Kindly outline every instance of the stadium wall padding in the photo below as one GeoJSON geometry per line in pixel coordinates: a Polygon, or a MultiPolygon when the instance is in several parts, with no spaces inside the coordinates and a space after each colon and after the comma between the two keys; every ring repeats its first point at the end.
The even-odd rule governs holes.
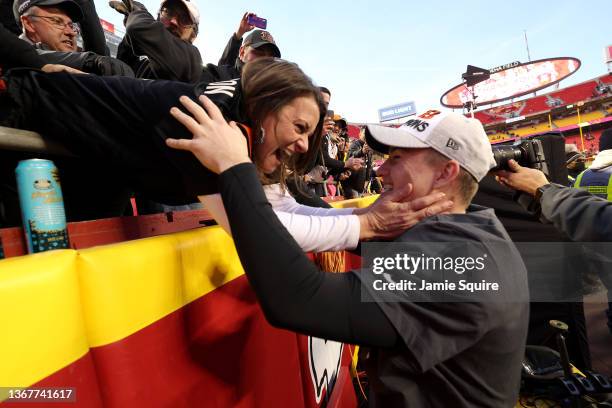
{"type": "MultiPolygon", "coordinates": [[[[347,367],[349,363],[348,347],[344,347],[336,383],[332,392],[318,403],[314,400],[308,363],[308,337],[269,326],[249,285],[230,237],[218,227],[209,227],[185,232],[81,250],[63,250],[0,260],[0,387],[76,387],[76,402],[54,403],[53,406],[82,407],[317,407],[325,404],[329,407],[354,407],[356,400],[347,367]]],[[[40,403],[8,402],[6,392],[0,398],[0,406],[39,407],[40,403]]]]}

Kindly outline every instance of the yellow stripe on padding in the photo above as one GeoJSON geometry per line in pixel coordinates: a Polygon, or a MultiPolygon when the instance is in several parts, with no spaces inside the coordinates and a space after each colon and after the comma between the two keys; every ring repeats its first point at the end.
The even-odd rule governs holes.
{"type": "Polygon", "coordinates": [[[211,227],[170,235],[128,242],[80,251],[77,261],[83,296],[82,301],[88,339],[91,347],[102,346],[122,339],[138,331],[220,286],[240,276],[244,273],[230,237],[219,227],[211,227]]]}
{"type": "Polygon", "coordinates": [[[379,195],[371,195],[366,197],[334,202],[330,203],[331,206],[335,208],[363,208],[367,207],[376,201],[379,197],[379,195]]]}
{"type": "Polygon", "coordinates": [[[48,376],[78,359],[87,353],[88,347],[81,305],[81,300],[76,272],[76,252],[72,250],[59,250],[0,261],[0,387],[23,387],[28,386],[48,376]]]}

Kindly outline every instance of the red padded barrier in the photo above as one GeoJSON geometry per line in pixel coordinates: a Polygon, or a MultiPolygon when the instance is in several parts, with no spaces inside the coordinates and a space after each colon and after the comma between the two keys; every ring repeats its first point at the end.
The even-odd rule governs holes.
{"type": "Polygon", "coordinates": [[[15,408],[39,408],[42,406],[51,406],[55,408],[73,408],[77,407],[100,408],[104,407],[101,397],[100,389],[98,385],[97,377],[91,353],[88,353],[79,359],[48,377],[32,385],[30,388],[63,387],[74,387],[76,390],[76,402],[57,402],[55,401],[46,403],[36,402],[4,402],[0,404],[4,408],[14,407],[15,408]]]}

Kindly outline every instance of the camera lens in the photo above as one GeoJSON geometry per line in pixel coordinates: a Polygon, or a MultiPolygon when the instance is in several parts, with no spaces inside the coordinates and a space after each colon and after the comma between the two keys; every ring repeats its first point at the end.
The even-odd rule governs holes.
{"type": "Polygon", "coordinates": [[[508,161],[512,159],[520,163],[522,162],[523,154],[523,150],[515,146],[498,146],[493,148],[493,152],[494,158],[496,165],[492,170],[509,170],[508,161]]]}

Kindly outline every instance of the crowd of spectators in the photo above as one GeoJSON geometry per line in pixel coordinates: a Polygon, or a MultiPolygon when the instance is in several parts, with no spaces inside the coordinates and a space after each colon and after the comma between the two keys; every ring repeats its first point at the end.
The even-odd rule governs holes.
{"type": "MultiPolygon", "coordinates": [[[[317,198],[340,195],[350,199],[371,193],[383,193],[386,182],[389,191],[375,208],[364,212],[335,212],[325,208],[337,234],[346,229],[347,242],[342,248],[355,249],[358,239],[396,237],[385,235],[389,232],[375,223],[381,218],[391,218],[396,211],[409,211],[412,217],[409,222],[401,225],[404,230],[428,215],[443,213],[440,218],[420,225],[421,238],[437,237],[452,240],[453,232],[461,230],[464,216],[478,187],[476,181],[480,181],[491,167],[487,140],[481,125],[473,120],[463,123],[463,118],[433,110],[423,116],[423,120],[431,120],[437,127],[439,120],[445,120],[444,131],[432,132],[427,146],[404,145],[401,138],[404,132],[419,143],[414,129],[400,129],[391,143],[380,128],[362,127],[358,138],[349,137],[347,120],[328,110],[332,92],[324,87],[317,87],[315,96],[311,95],[306,103],[310,113],[304,121],[298,114],[296,120],[306,122],[291,131],[299,133],[292,148],[310,159],[310,163],[300,163],[299,168],[308,168],[307,174],[286,183],[287,188],[294,193],[298,201],[327,205],[317,198]],[[430,176],[430,187],[442,183],[446,186],[445,193],[455,200],[451,218],[443,218],[449,207],[439,204],[443,196],[414,207],[399,204],[404,184],[419,184],[420,169],[430,176]],[[470,156],[472,152],[456,153],[456,140],[447,137],[453,130],[467,128],[461,141],[470,144],[478,137],[474,152],[487,152],[476,159],[470,156]],[[393,186],[391,181],[404,162],[419,163],[419,170],[412,169],[412,177],[393,186]],[[376,154],[398,152],[398,157],[392,157],[381,169],[383,184],[379,178],[376,154]],[[309,139],[311,143],[321,140],[320,147],[315,143],[317,151],[308,148],[307,134],[310,130],[317,133],[309,139]],[[418,148],[443,152],[421,157],[418,148]],[[445,153],[444,147],[451,149],[449,154],[445,153]],[[471,166],[475,163],[479,164],[476,170],[471,166]],[[437,203],[435,213],[431,208],[437,203]],[[418,218],[412,215],[418,211],[418,218]]],[[[16,0],[10,5],[14,21],[0,26],[0,42],[4,45],[0,51],[0,67],[4,70],[12,68],[33,68],[48,72],[89,73],[95,75],[135,78],[129,87],[137,87],[147,82],[136,79],[177,81],[191,86],[209,96],[227,96],[228,100],[215,101],[227,119],[229,110],[246,109],[246,114],[257,118],[255,130],[239,129],[247,138],[251,147],[270,142],[264,130],[266,117],[255,104],[244,107],[234,83],[258,60],[281,57],[281,51],[270,31],[258,30],[247,22],[251,13],[245,13],[241,18],[236,31],[232,34],[218,63],[204,65],[200,53],[193,43],[198,34],[200,14],[194,3],[187,0],[167,0],[162,2],[155,17],[141,4],[133,0],[111,1],[110,6],[125,17],[126,34],[119,47],[117,58],[109,57],[93,0],[16,0]],[[77,40],[80,33],[82,46],[77,40]]],[[[372,316],[371,325],[355,323],[357,332],[345,333],[334,335],[340,339],[361,339],[379,350],[400,349],[401,363],[408,362],[416,384],[425,383],[428,376],[444,383],[443,390],[452,393],[453,381],[439,369],[460,355],[449,350],[445,344],[468,348],[474,356],[483,351],[471,337],[482,339],[472,334],[466,335],[452,318],[447,319],[444,313],[451,315],[460,309],[442,308],[442,312],[426,308],[388,311],[384,305],[379,311],[378,306],[360,307],[372,316]],[[414,319],[426,327],[428,321],[438,321],[445,331],[443,336],[432,335],[440,353],[450,360],[439,360],[437,355],[426,361],[414,354],[419,342],[401,328],[406,316],[414,317],[421,313],[431,313],[430,317],[414,319]],[[376,329],[387,335],[376,338],[376,329]],[[416,367],[422,363],[431,364],[426,367],[416,367]]],[[[540,215],[571,240],[611,241],[611,204],[604,200],[612,197],[611,187],[610,132],[602,134],[600,152],[591,170],[577,169],[575,187],[586,191],[572,190],[568,187],[549,183],[542,173],[535,173],[512,162],[509,171],[499,173],[499,181],[506,186],[533,195],[540,205],[540,215]]],[[[129,198],[140,191],[127,191],[122,184],[118,189],[104,189],[104,199],[94,205],[78,202],[67,209],[71,220],[123,215],[128,207],[129,198]],[[88,213],[78,213],[75,207],[87,207],[88,213]]],[[[523,307],[513,314],[504,309],[509,325],[514,318],[518,323],[516,328],[504,327],[491,319],[491,326],[498,330],[494,343],[497,347],[504,342],[503,333],[512,332],[512,367],[518,366],[516,356],[525,335],[527,307],[523,307]]],[[[511,241],[503,227],[491,210],[480,215],[483,220],[474,221],[473,214],[467,217],[474,230],[463,233],[481,243],[489,239],[511,241]],[[494,234],[487,230],[486,221],[495,226],[494,234]]],[[[0,85],[0,123],[20,123],[11,121],[19,111],[0,85]]],[[[322,227],[315,233],[308,233],[297,249],[308,250],[338,249],[336,235],[329,235],[327,246],[302,244],[313,236],[320,240],[326,235],[322,227]]],[[[299,220],[300,225],[312,221],[307,218],[320,215],[320,211],[306,210],[298,205],[293,198],[288,199],[283,188],[274,192],[282,204],[298,208],[304,218],[299,220]]],[[[506,402],[515,397],[514,384],[504,384],[500,395],[487,395],[488,390],[480,389],[480,399],[506,402]]],[[[318,284],[325,282],[326,291],[313,293],[333,295],[333,289],[340,289],[347,285],[354,289],[354,281],[342,282],[336,277],[319,279],[318,284]]],[[[118,81],[100,82],[81,80],[81,84],[104,85],[109,93],[128,83],[118,81]]],[[[207,117],[187,102],[180,101],[198,120],[200,125],[207,124],[207,117]]],[[[105,181],[112,185],[122,178],[130,179],[132,175],[115,173],[110,169],[104,174],[112,176],[105,181]]],[[[276,214],[295,239],[300,241],[293,229],[297,215],[289,220],[276,214]]],[[[275,164],[287,153],[275,148],[265,159],[275,164]]],[[[164,202],[162,193],[149,203],[152,209],[157,203],[163,209],[178,202],[164,202]]],[[[76,174],[75,184],[86,185],[92,178],[92,174],[76,174]]],[[[124,113],[140,117],[140,106],[123,106],[124,113]]],[[[412,395],[413,401],[437,400],[423,395],[423,391],[412,391],[419,396],[412,395]]],[[[304,266],[303,274],[304,280],[295,285],[310,280],[316,274],[304,266]]],[[[481,324],[465,309],[462,319],[475,324],[481,324]]],[[[251,170],[234,170],[234,176],[253,177],[251,170]]],[[[235,225],[229,225],[226,214],[221,209],[219,219],[226,218],[225,229],[235,231],[235,225]]],[[[346,303],[359,304],[357,292],[351,292],[346,303]]],[[[284,322],[283,326],[289,328],[319,327],[284,322]]],[[[484,373],[471,373],[479,382],[488,383],[484,373]]],[[[159,108],[169,112],[169,107],[178,105],[176,99],[159,108]]],[[[179,141],[169,141],[171,147],[187,150],[179,141]]],[[[38,109],[43,109],[48,100],[32,104],[38,109]]],[[[516,268],[522,270],[520,258],[512,258],[516,268]]],[[[352,311],[333,304],[337,310],[342,309],[349,318],[352,311]]],[[[305,88],[310,92],[311,82],[294,73],[306,83],[305,88]]],[[[2,182],[11,175],[2,167],[2,182]]],[[[155,189],[155,180],[150,180],[146,187],[150,190],[155,189]]],[[[168,153],[175,162],[184,155],[168,153]]],[[[187,129],[196,135],[198,130],[195,124],[187,129]]],[[[239,208],[245,215],[248,210],[233,202],[233,206],[239,208]]],[[[260,78],[265,77],[265,69],[258,67],[260,78]]],[[[259,93],[251,89],[245,90],[246,96],[259,93]]],[[[326,333],[326,329],[311,329],[318,333],[326,333]]],[[[157,88],[156,97],[167,89],[157,88]]],[[[275,109],[268,103],[266,114],[275,109]]],[[[35,78],[32,82],[39,86],[45,86],[35,78]]],[[[171,114],[176,118],[182,117],[176,110],[171,114]]],[[[243,112],[238,112],[232,119],[238,120],[243,112]]],[[[517,381],[518,372],[508,377],[517,381]]],[[[190,120],[183,117],[181,123],[188,124],[190,120]]],[[[96,139],[100,144],[107,134],[96,139]]],[[[428,198],[427,194],[423,193],[416,198],[428,198]]],[[[1,220],[9,225],[16,220],[1,220]]],[[[466,399],[461,406],[469,406],[470,402],[466,399]]],[[[126,120],[126,129],[134,124],[126,120]]],[[[225,194],[241,195],[233,190],[225,194]]],[[[329,329],[328,333],[338,333],[337,329],[329,329]]],[[[382,360],[386,357],[382,351],[378,358],[382,360]]],[[[180,168],[177,174],[189,173],[180,168]]],[[[172,179],[167,185],[181,182],[172,179]]],[[[322,304],[334,297],[329,295],[328,300],[321,299],[322,304]]],[[[497,377],[505,377],[504,373],[497,372],[497,377]]],[[[212,119],[224,121],[221,115],[212,119]]],[[[97,118],[98,124],[108,118],[97,118]]],[[[2,205],[6,205],[6,197],[2,197],[2,205]]],[[[590,368],[588,360],[582,368],[590,368]]],[[[187,88],[177,87],[176,93],[187,88]]],[[[1,5],[6,10],[7,3],[3,1],[1,5]]],[[[287,248],[288,254],[297,248],[287,248]]],[[[0,191],[11,191],[10,186],[0,191]]],[[[481,361],[482,367],[490,363],[481,361]]],[[[165,156],[160,155],[160,165],[165,156]]],[[[465,385],[466,395],[470,387],[465,385]]],[[[160,126],[156,131],[167,129],[160,126]]],[[[258,191],[251,193],[257,198],[258,191]]],[[[267,200],[272,201],[268,191],[267,200]]],[[[280,65],[279,72],[286,68],[280,65]]],[[[284,172],[280,178],[284,183],[284,172]]],[[[5,209],[0,215],[6,216],[5,209]]]]}
{"type": "MultiPolygon", "coordinates": [[[[311,193],[323,197],[341,196],[347,199],[357,198],[366,194],[382,192],[382,186],[376,175],[375,153],[367,144],[365,140],[365,127],[361,125],[358,138],[349,138],[348,121],[332,111],[328,110],[323,129],[323,142],[320,153],[314,167],[304,178],[311,193]]],[[[325,87],[320,87],[321,93],[325,102],[328,106],[331,98],[331,91],[325,87]]],[[[383,158],[379,153],[378,157],[383,158]]]]}

